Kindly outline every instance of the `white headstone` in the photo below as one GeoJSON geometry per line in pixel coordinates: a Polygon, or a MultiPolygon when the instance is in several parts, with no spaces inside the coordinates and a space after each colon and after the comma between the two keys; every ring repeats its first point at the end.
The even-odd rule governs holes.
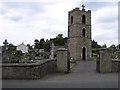
{"type": "Polygon", "coordinates": [[[53,59],[54,57],[55,47],[54,43],[52,43],[51,48],[51,54],[50,58],[53,59]]]}

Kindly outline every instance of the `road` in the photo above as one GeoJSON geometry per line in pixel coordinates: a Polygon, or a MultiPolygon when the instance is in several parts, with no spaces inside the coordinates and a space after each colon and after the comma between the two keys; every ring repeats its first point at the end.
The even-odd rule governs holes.
{"type": "Polygon", "coordinates": [[[69,74],[61,73],[55,73],[47,75],[42,78],[38,80],[3,80],[2,84],[3,88],[118,88],[118,73],[100,73],[96,72],[96,65],[95,61],[77,61],[77,63],[75,67],[71,70],[69,74]]]}

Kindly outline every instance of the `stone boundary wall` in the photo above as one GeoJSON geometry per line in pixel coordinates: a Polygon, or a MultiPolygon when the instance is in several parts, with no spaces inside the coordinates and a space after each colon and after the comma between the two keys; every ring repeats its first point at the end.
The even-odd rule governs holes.
{"type": "Polygon", "coordinates": [[[119,72],[120,71],[119,68],[120,63],[120,59],[112,59],[112,64],[111,69],[112,67],[112,72],[119,72]]]}
{"type": "Polygon", "coordinates": [[[2,67],[2,79],[14,79],[12,80],[17,79],[21,79],[19,80],[23,79],[25,80],[29,79],[27,80],[32,79],[39,79],[49,73],[51,73],[56,72],[57,64],[56,65],[56,61],[55,59],[49,60],[51,59],[45,59],[47,60],[42,60],[39,62],[33,63],[29,63],[15,64],[3,64],[2,67]]]}

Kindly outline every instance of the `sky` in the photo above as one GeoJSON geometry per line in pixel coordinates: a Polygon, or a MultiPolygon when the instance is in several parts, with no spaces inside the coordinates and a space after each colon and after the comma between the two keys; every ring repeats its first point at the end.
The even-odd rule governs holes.
{"type": "Polygon", "coordinates": [[[2,45],[6,38],[9,44],[10,43],[11,43],[15,45],[18,45],[24,42],[26,44],[34,45],[34,40],[36,39],[40,40],[42,38],[47,39],[54,38],[59,34],[63,34],[63,37],[67,37],[68,29],[68,12],[72,10],[77,7],[82,8],[81,5],[84,4],[86,10],[91,10],[92,14],[91,12],[92,32],[92,41],[93,39],[96,41],[101,45],[105,44],[108,46],[109,46],[113,44],[117,45],[118,43],[118,0],[114,0],[114,2],[111,0],[106,0],[99,2],[94,1],[96,0],[82,0],[82,3],[81,0],[23,0],[3,0],[1,1],[0,2],[0,45],[2,45]]]}

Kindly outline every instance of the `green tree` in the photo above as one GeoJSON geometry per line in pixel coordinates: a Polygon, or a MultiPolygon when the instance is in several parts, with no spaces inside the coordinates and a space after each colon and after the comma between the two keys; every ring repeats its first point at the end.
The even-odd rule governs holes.
{"type": "Polygon", "coordinates": [[[13,54],[11,53],[16,52],[16,46],[12,44],[10,44],[9,43],[7,52],[10,54],[13,54]]]}
{"type": "Polygon", "coordinates": [[[119,44],[115,47],[118,49],[120,49],[120,44],[119,44]]]}
{"type": "Polygon", "coordinates": [[[39,40],[37,39],[34,40],[35,48],[35,49],[39,49],[39,40]]]}
{"type": "Polygon", "coordinates": [[[99,46],[98,44],[95,40],[92,40],[92,48],[101,48],[100,44],[99,46]]]}
{"type": "Polygon", "coordinates": [[[39,43],[39,49],[44,49],[45,42],[44,38],[42,38],[39,43]]]}
{"type": "Polygon", "coordinates": [[[113,50],[117,49],[116,48],[116,47],[113,43],[109,48],[113,50]]]}
{"type": "Polygon", "coordinates": [[[51,45],[49,41],[45,41],[47,42],[44,44],[44,49],[47,53],[48,52],[50,51],[50,45],[51,45]]]}
{"type": "Polygon", "coordinates": [[[55,37],[58,38],[63,38],[63,34],[59,34],[55,37]]]}
{"type": "Polygon", "coordinates": [[[60,46],[64,46],[66,42],[66,40],[67,39],[63,38],[63,34],[59,34],[56,36],[57,37],[52,40],[53,42],[51,43],[53,43],[57,46],[62,45],[60,46]]]}
{"type": "Polygon", "coordinates": [[[34,42],[35,42],[35,48],[39,49],[43,49],[47,52],[51,51],[50,50],[50,46],[52,45],[53,42],[55,45],[56,46],[60,46],[58,45],[64,46],[68,44],[66,44],[68,39],[67,37],[63,38],[63,34],[59,34],[55,37],[57,38],[52,38],[48,39],[45,41],[43,37],[40,41],[36,39],[34,42]]]}
{"type": "Polygon", "coordinates": [[[101,48],[107,48],[107,45],[105,44],[101,46],[103,47],[101,48]]]}

